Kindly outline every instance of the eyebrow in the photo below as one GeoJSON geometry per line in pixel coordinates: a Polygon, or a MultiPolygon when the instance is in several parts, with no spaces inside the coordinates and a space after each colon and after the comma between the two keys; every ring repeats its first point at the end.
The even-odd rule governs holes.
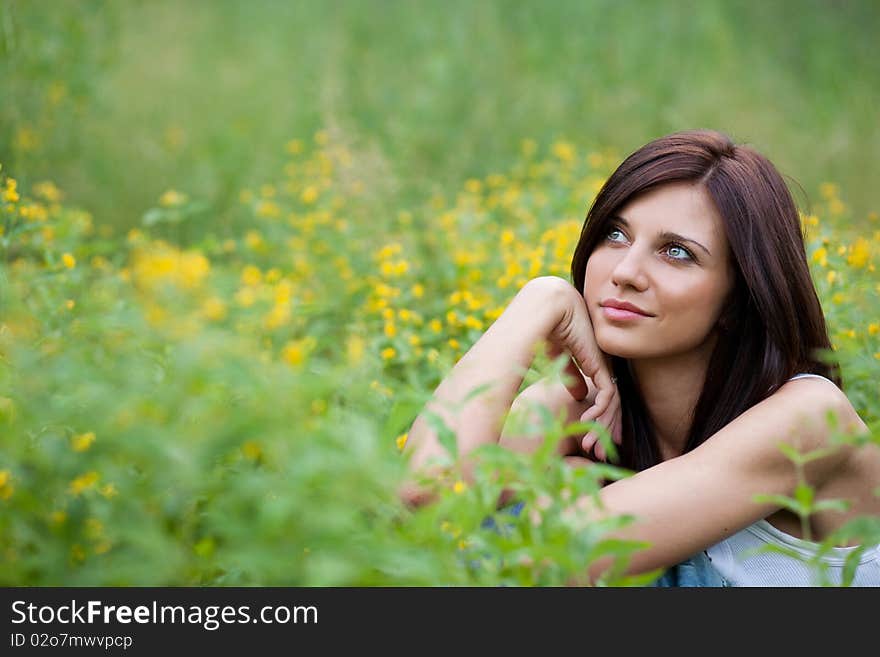
{"type": "MultiPolygon", "coordinates": [[[[698,246],[711,256],[711,253],[704,245],[697,241],[673,232],[667,231],[659,233],[658,237],[663,240],[671,240],[691,243],[698,246]]],[[[616,221],[627,227],[630,227],[629,222],[624,218],[618,215],[611,216],[611,221],[616,221]]]]}

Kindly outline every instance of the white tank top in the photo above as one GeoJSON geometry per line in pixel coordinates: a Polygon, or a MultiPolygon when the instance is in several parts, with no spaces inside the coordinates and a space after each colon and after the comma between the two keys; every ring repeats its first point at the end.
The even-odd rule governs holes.
{"type": "MultiPolygon", "coordinates": [[[[859,550],[859,546],[831,548],[830,552],[822,557],[819,564],[813,566],[807,561],[817,553],[818,544],[795,537],[781,531],[762,519],[706,550],[713,565],[731,586],[760,587],[794,587],[820,586],[825,583],[839,585],[845,564],[850,556],[859,550]],[[748,552],[767,545],[773,545],[793,551],[806,559],[800,560],[779,552],[763,552],[749,557],[748,552]]],[[[880,587],[880,545],[868,547],[859,557],[852,586],[863,587],[880,587]]],[[[826,378],[815,374],[801,373],[789,380],[804,377],[826,378]]]]}

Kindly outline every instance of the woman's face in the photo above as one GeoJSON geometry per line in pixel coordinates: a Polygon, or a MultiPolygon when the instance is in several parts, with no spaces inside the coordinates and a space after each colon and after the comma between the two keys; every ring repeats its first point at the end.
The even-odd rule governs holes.
{"type": "Polygon", "coordinates": [[[673,356],[704,347],[711,337],[725,300],[733,285],[734,273],[722,221],[709,195],[702,187],[689,182],[677,182],[661,186],[633,199],[613,217],[603,238],[589,257],[586,267],[584,294],[599,348],[607,354],[633,359],[673,356]],[[637,307],[643,314],[613,309],[609,304],[626,302],[637,307]]]}

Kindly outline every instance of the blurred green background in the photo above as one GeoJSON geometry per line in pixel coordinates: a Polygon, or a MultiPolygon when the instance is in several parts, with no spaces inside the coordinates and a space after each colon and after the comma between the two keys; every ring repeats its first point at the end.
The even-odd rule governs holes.
{"type": "Polygon", "coordinates": [[[546,143],[559,136],[585,148],[608,148],[621,157],[653,138],[680,129],[711,126],[759,148],[791,179],[800,204],[808,211],[821,181],[838,182],[856,224],[878,206],[874,193],[880,147],[880,58],[876,54],[880,7],[876,1],[602,1],[443,0],[436,2],[100,1],[0,0],[0,163],[25,185],[49,178],[67,192],[67,202],[91,210],[98,224],[133,227],[166,189],[178,189],[209,203],[219,222],[246,186],[270,179],[285,161],[284,143],[325,128],[354,150],[378,212],[457,188],[463,179],[507,168],[525,137],[546,143]]]}

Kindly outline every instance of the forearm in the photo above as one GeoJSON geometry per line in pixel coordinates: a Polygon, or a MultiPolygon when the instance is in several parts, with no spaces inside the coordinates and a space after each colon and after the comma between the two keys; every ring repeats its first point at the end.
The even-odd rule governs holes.
{"type": "Polygon", "coordinates": [[[507,414],[538,347],[555,321],[553,314],[553,295],[549,290],[546,296],[526,285],[514,298],[502,314],[459,361],[440,385],[410,430],[407,445],[413,451],[411,465],[417,469],[425,465],[430,459],[443,453],[437,433],[428,420],[428,413],[435,413],[455,436],[459,458],[466,456],[477,447],[498,441],[507,414]],[[468,395],[481,386],[487,386],[484,391],[467,399],[468,395]]]}

